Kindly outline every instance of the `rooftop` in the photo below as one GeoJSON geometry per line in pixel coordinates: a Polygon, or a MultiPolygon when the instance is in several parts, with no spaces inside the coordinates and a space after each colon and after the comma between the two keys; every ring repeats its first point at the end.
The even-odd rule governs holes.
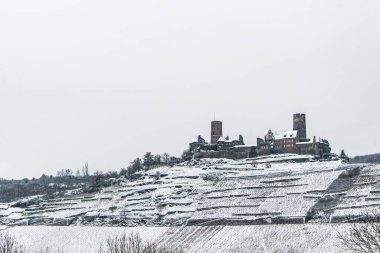
{"type": "Polygon", "coordinates": [[[285,131],[281,134],[279,134],[275,135],[275,139],[278,140],[283,139],[296,138],[297,136],[297,130],[291,130],[289,131],[285,131]]]}

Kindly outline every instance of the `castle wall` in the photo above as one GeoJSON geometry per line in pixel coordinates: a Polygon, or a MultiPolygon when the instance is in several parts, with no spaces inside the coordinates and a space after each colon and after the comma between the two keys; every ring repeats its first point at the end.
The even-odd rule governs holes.
{"type": "Polygon", "coordinates": [[[296,153],[297,151],[296,144],[298,140],[298,138],[289,138],[285,139],[275,140],[275,148],[276,152],[281,153],[296,153]]]}
{"type": "Polygon", "coordinates": [[[249,154],[245,152],[238,152],[232,151],[223,150],[219,151],[215,151],[203,152],[198,152],[194,154],[194,158],[196,159],[205,158],[220,158],[233,159],[237,160],[238,159],[242,159],[249,158],[249,154]]]}
{"type": "Polygon", "coordinates": [[[312,143],[306,143],[308,144],[303,144],[297,145],[299,155],[300,154],[313,154],[315,155],[320,150],[316,150],[316,148],[314,144],[312,143]]]}

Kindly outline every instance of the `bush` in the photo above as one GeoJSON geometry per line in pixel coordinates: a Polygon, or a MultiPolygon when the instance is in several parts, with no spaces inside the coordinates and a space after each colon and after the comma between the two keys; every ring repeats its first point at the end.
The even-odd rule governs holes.
{"type": "Polygon", "coordinates": [[[354,217],[350,219],[350,222],[357,222],[352,224],[348,232],[344,234],[339,234],[338,238],[340,239],[341,245],[346,252],[371,253],[380,252],[380,218],[379,214],[376,213],[372,214],[366,214],[361,217],[357,218],[354,217]]]}
{"type": "Polygon", "coordinates": [[[172,249],[165,247],[159,247],[155,244],[150,242],[143,242],[139,234],[132,233],[128,236],[125,234],[118,236],[108,238],[105,247],[101,247],[97,253],[181,253],[184,252],[180,249],[172,249]]]}
{"type": "Polygon", "coordinates": [[[64,252],[60,250],[54,251],[53,251],[49,248],[44,248],[46,249],[41,249],[37,251],[33,252],[36,253],[62,253],[64,252]]]}
{"type": "MultiPolygon", "coordinates": [[[[111,237],[106,240],[104,250],[102,246],[97,253],[183,253],[183,249],[173,249],[166,247],[160,247],[153,243],[149,242],[144,242],[138,234],[133,234],[133,233],[128,236],[124,234],[120,236],[111,237]]],[[[0,253],[28,253],[32,251],[25,250],[24,246],[17,243],[15,239],[7,234],[3,235],[0,234],[0,253]]],[[[36,253],[63,253],[63,250],[53,250],[49,248],[37,250],[32,252],[36,253]]]]}
{"type": "Polygon", "coordinates": [[[0,235],[0,253],[24,253],[25,251],[25,249],[15,241],[15,239],[7,234],[3,235],[0,235]]]}

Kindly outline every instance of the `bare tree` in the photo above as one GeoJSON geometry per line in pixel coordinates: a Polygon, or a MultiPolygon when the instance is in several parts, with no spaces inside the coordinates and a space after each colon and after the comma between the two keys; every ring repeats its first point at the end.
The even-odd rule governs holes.
{"type": "Polygon", "coordinates": [[[159,247],[155,244],[150,242],[146,242],[142,241],[141,237],[137,234],[132,233],[128,237],[125,233],[119,237],[117,236],[108,238],[105,247],[101,247],[97,253],[183,253],[182,249],[172,249],[165,247],[159,247]]]}
{"type": "Polygon", "coordinates": [[[54,251],[50,249],[52,248],[46,247],[48,248],[40,249],[40,250],[33,252],[36,253],[64,253],[62,250],[58,250],[54,251]]]}
{"type": "Polygon", "coordinates": [[[170,156],[171,158],[170,154],[166,153],[163,153],[161,156],[162,159],[161,160],[163,163],[168,164],[170,161],[170,156]]]}
{"type": "Polygon", "coordinates": [[[82,168],[82,176],[86,177],[89,176],[88,162],[86,162],[84,166],[82,168]]]}
{"type": "Polygon", "coordinates": [[[353,222],[348,232],[339,234],[338,237],[340,240],[341,244],[346,252],[371,253],[380,253],[380,217],[378,213],[374,213],[372,214],[367,214],[363,215],[358,218],[350,218],[349,221],[353,222]]]}

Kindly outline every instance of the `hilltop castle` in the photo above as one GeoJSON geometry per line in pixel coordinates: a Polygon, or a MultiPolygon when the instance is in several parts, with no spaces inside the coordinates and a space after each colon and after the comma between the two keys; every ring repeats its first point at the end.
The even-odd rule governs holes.
{"type": "Polygon", "coordinates": [[[322,158],[329,155],[331,149],[328,141],[319,137],[307,138],[306,123],[306,115],[298,113],[293,115],[293,130],[285,131],[280,134],[276,134],[270,129],[265,132],[264,138],[257,138],[257,145],[246,145],[242,135],[238,135],[231,139],[228,137],[223,137],[223,126],[221,121],[211,121],[211,143],[207,143],[204,138],[199,135],[194,138],[190,144],[190,150],[196,158],[223,158],[240,159],[265,155],[286,153],[305,154],[311,154],[322,158]]]}

